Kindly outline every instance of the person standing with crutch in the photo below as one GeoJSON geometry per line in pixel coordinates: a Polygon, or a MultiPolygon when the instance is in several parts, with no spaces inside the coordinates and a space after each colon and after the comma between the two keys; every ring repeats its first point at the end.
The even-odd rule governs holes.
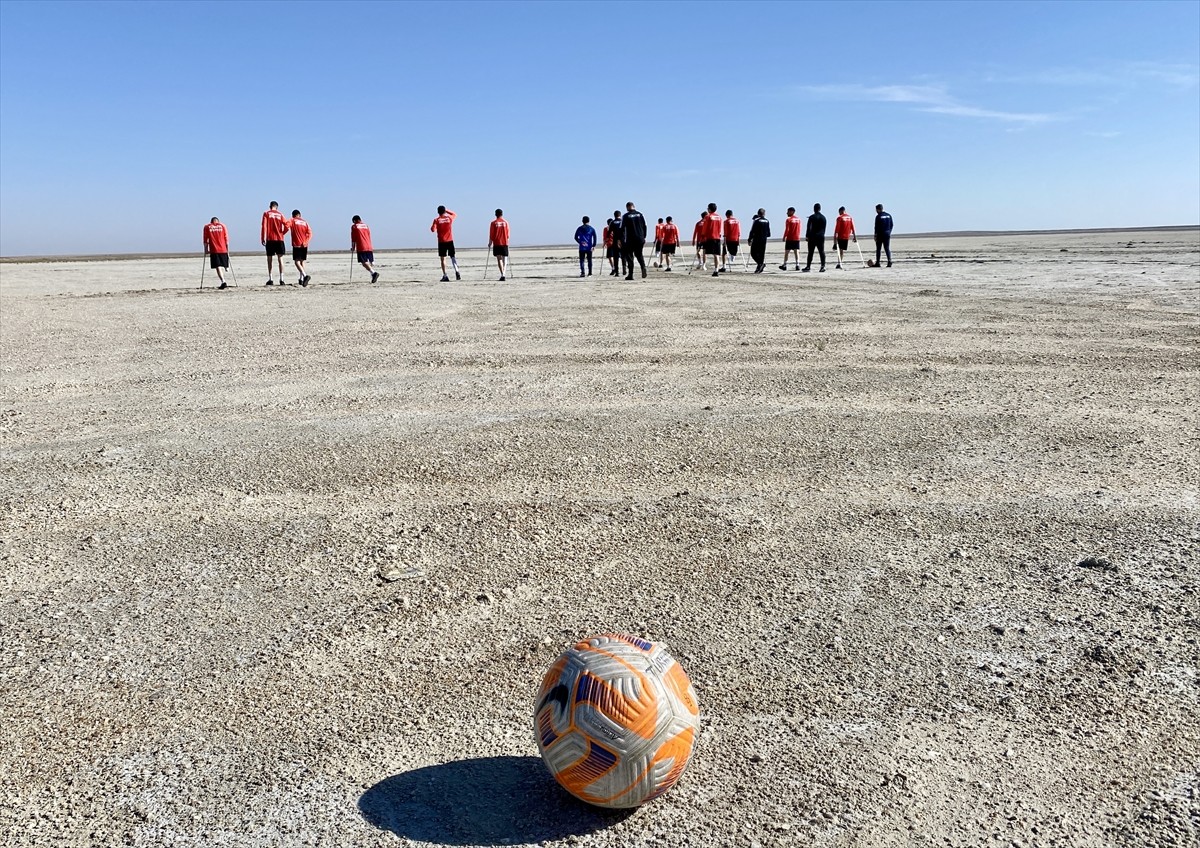
{"type": "Polygon", "coordinates": [[[311,227],[301,216],[301,212],[297,209],[292,211],[292,218],[290,224],[290,234],[292,245],[292,258],[299,275],[298,284],[302,287],[306,287],[312,278],[307,274],[305,266],[308,252],[308,248],[311,238],[311,227]]]}
{"type": "Polygon", "coordinates": [[[500,274],[499,281],[506,281],[506,266],[509,253],[509,243],[510,229],[509,224],[503,217],[502,209],[496,208],[495,213],[495,218],[489,226],[489,237],[488,246],[496,260],[500,274]]]}
{"type": "Polygon", "coordinates": [[[672,272],[672,258],[675,254],[680,241],[680,236],[678,226],[674,224],[672,216],[667,216],[662,230],[662,265],[665,272],[672,272]]]}
{"type": "Polygon", "coordinates": [[[739,222],[734,216],[732,210],[726,210],[723,224],[724,230],[724,239],[720,271],[724,272],[735,264],[740,245],[741,227],[739,222]]]}
{"type": "Polygon", "coordinates": [[[449,282],[446,263],[448,257],[454,270],[456,280],[461,280],[461,275],[456,261],[452,226],[457,216],[455,212],[449,210],[443,205],[438,205],[437,210],[437,215],[431,224],[430,231],[436,233],[438,248],[438,253],[443,274],[440,282],[449,282]]]}
{"type": "MultiPolygon", "coordinates": [[[[220,282],[218,289],[222,290],[228,288],[224,276],[224,270],[230,268],[228,248],[228,235],[225,226],[219,222],[218,217],[212,217],[209,223],[203,229],[203,241],[205,253],[208,257],[209,265],[216,273],[220,282]]],[[[203,267],[201,287],[203,287],[203,267]]]]}
{"type": "Polygon", "coordinates": [[[835,269],[842,269],[841,263],[844,258],[844,253],[848,248],[851,238],[857,245],[857,238],[852,217],[846,212],[846,208],[843,206],[838,209],[838,215],[835,221],[834,241],[837,258],[835,269]]]}
{"type": "MultiPolygon", "coordinates": [[[[371,275],[370,283],[374,283],[378,281],[380,274],[374,270],[373,265],[374,260],[370,229],[362,220],[360,216],[356,215],[352,219],[352,225],[350,234],[352,250],[356,252],[357,260],[371,275]]],[[[353,265],[351,265],[351,275],[353,269],[353,265]]]]}
{"type": "Polygon", "coordinates": [[[265,285],[270,286],[274,285],[273,276],[273,258],[277,259],[279,274],[279,285],[284,285],[283,278],[283,258],[285,254],[284,234],[290,226],[287,220],[279,209],[279,204],[275,201],[271,201],[268,210],[263,213],[260,231],[260,240],[266,251],[269,277],[265,285]]]}

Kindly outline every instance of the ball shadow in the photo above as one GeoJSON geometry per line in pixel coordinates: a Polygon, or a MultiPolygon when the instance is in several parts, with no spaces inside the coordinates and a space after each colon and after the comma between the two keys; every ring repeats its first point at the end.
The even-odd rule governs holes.
{"type": "Polygon", "coordinates": [[[503,845],[559,839],[591,833],[611,826],[629,817],[636,810],[607,810],[582,803],[560,788],[537,757],[504,756],[469,759],[417,769],[388,777],[365,791],[357,803],[362,816],[372,825],[408,839],[447,845],[503,845]]]}

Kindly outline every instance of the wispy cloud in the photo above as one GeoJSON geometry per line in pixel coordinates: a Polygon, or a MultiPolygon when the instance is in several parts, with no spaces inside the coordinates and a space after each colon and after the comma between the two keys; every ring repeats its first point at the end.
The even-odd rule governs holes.
{"type": "Polygon", "coordinates": [[[1062,67],[1050,68],[1017,74],[996,74],[988,77],[987,82],[1033,84],[1060,86],[1098,86],[1127,88],[1148,83],[1157,83],[1180,89],[1194,88],[1200,85],[1200,66],[1184,63],[1169,63],[1153,61],[1137,61],[1117,64],[1100,69],[1070,68],[1062,67]]]}
{"type": "Polygon", "coordinates": [[[1042,113],[1014,112],[990,109],[965,103],[952,96],[944,86],[930,85],[897,85],[869,86],[858,84],[801,86],[794,90],[805,96],[818,99],[908,104],[919,111],[958,117],[992,120],[1027,125],[1044,123],[1060,119],[1057,115],[1042,113]]]}

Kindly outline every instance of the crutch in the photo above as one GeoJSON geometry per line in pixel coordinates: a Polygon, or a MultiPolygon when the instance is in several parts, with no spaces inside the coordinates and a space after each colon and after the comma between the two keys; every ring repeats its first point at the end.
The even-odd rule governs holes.
{"type": "Polygon", "coordinates": [[[862,263],[864,268],[868,267],[862,253],[860,244],[855,237],[854,242],[860,256],[860,260],[862,263]]]}
{"type": "Polygon", "coordinates": [[[484,262],[482,268],[483,278],[485,281],[489,271],[491,258],[490,251],[491,245],[489,244],[487,249],[485,249],[485,253],[484,262]]]}
{"type": "Polygon", "coordinates": [[[504,259],[504,269],[506,278],[515,278],[513,271],[513,266],[511,260],[511,256],[506,256],[504,259]]]}
{"type": "Polygon", "coordinates": [[[207,259],[208,259],[207,253],[202,256],[202,275],[200,283],[200,290],[204,289],[203,288],[204,282],[204,276],[208,263],[207,259]]]}
{"type": "Polygon", "coordinates": [[[231,278],[235,287],[239,286],[238,285],[236,279],[236,275],[233,270],[232,261],[230,258],[230,263],[228,267],[230,272],[231,278]]]}
{"type": "Polygon", "coordinates": [[[355,250],[352,248],[350,252],[350,266],[349,283],[353,284],[352,283],[353,277],[353,273],[355,262],[355,250]]]}

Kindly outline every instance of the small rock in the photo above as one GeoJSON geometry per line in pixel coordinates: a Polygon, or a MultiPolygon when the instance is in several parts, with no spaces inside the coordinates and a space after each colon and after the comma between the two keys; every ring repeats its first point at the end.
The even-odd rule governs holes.
{"type": "Polygon", "coordinates": [[[1113,572],[1117,571],[1116,565],[1106,558],[1102,557],[1088,557],[1079,561],[1076,566],[1080,567],[1108,572],[1113,572]]]}

